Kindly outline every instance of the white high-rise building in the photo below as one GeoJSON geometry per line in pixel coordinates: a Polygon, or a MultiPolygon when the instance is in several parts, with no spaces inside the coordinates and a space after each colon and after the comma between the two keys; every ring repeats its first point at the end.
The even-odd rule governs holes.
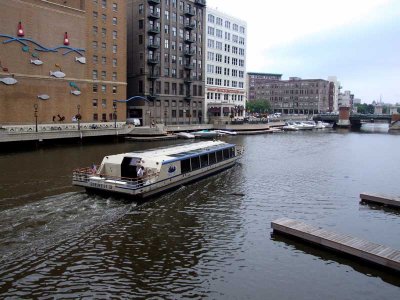
{"type": "Polygon", "coordinates": [[[229,121],[230,119],[244,116],[246,99],[246,58],[247,36],[247,24],[246,22],[223,13],[215,9],[206,8],[206,48],[205,59],[206,64],[205,77],[205,100],[204,104],[205,118],[206,122],[222,122],[229,121]]]}

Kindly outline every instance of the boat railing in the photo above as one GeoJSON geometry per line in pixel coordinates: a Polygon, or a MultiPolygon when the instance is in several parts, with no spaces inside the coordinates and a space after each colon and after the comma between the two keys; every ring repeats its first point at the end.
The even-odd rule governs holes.
{"type": "Polygon", "coordinates": [[[150,170],[146,172],[147,174],[140,178],[119,177],[107,175],[94,170],[94,168],[87,167],[85,168],[81,168],[73,170],[73,180],[87,182],[87,183],[93,180],[103,180],[107,183],[110,183],[118,185],[130,185],[134,187],[142,187],[154,183],[157,179],[159,175],[159,172],[155,172],[150,170]]]}

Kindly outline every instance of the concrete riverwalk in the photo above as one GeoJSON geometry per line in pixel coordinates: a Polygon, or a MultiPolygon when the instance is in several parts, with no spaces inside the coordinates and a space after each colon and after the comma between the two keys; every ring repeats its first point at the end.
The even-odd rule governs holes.
{"type": "Polygon", "coordinates": [[[287,218],[283,218],[272,221],[271,225],[274,231],[275,232],[287,235],[293,237],[327,248],[334,250],[338,252],[353,256],[369,262],[395,271],[400,271],[400,251],[392,248],[374,243],[355,237],[348,235],[337,233],[303,223],[299,221],[287,218]]]}

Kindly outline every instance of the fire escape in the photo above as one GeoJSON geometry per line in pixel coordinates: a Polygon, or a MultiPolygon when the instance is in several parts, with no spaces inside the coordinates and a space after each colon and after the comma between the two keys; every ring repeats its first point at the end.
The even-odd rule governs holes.
{"type": "Polygon", "coordinates": [[[148,0],[149,5],[148,16],[148,25],[147,29],[148,37],[148,42],[147,47],[148,49],[147,62],[149,66],[148,79],[151,85],[149,91],[147,98],[154,101],[156,99],[155,88],[156,80],[160,78],[159,70],[158,66],[160,62],[160,52],[158,51],[160,47],[159,39],[160,29],[160,24],[159,20],[160,18],[160,14],[159,10],[160,0],[148,0]]]}

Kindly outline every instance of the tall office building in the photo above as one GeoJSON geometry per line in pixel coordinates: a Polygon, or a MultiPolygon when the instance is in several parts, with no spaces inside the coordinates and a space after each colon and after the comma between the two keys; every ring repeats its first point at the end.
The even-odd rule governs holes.
{"type": "Polygon", "coordinates": [[[203,43],[206,0],[128,0],[128,97],[133,99],[128,105],[128,116],[140,119],[143,125],[148,125],[152,123],[177,124],[199,123],[203,122],[204,60],[204,50],[203,43]]]}
{"type": "MultiPolygon", "coordinates": [[[[71,122],[72,117],[79,113],[82,117],[81,122],[106,121],[114,121],[114,113],[113,100],[126,99],[126,0],[10,0],[2,2],[0,13],[0,124],[21,124],[35,122],[34,110],[39,123],[49,123],[62,121],[71,122]]],[[[126,118],[126,107],[124,103],[118,103],[116,108],[119,121],[126,118]]]]}
{"type": "Polygon", "coordinates": [[[206,116],[206,120],[210,122],[225,122],[234,117],[241,117],[244,115],[246,99],[246,83],[245,79],[246,69],[247,24],[246,22],[223,13],[215,9],[207,8],[206,37],[206,77],[205,100],[204,110],[207,112],[206,116]]]}

